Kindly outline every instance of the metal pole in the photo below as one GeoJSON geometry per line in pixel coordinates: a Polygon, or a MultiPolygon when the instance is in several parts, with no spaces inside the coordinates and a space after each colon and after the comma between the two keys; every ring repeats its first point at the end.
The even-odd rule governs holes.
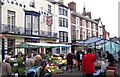
{"type": "Polygon", "coordinates": [[[105,51],[105,38],[104,40],[104,53],[105,51]]]}
{"type": "Polygon", "coordinates": [[[110,39],[110,52],[112,52],[112,43],[110,39]]]}
{"type": "Polygon", "coordinates": [[[5,41],[3,37],[2,39],[2,62],[4,60],[5,56],[5,41]]]}
{"type": "Polygon", "coordinates": [[[0,32],[1,34],[1,30],[2,22],[2,4],[1,0],[0,1],[0,32]]]}

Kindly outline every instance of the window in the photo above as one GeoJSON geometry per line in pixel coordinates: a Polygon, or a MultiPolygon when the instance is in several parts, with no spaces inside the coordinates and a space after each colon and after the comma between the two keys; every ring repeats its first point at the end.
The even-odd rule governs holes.
{"type": "Polygon", "coordinates": [[[86,27],[86,20],[83,20],[82,22],[82,26],[86,27]]]}
{"type": "Polygon", "coordinates": [[[59,26],[64,27],[68,27],[68,20],[64,18],[61,18],[60,16],[59,21],[59,26]]]}
{"type": "Polygon", "coordinates": [[[63,32],[59,32],[59,42],[63,42],[63,38],[64,36],[63,37],[64,33],[63,32]]]}
{"type": "Polygon", "coordinates": [[[96,31],[94,31],[93,34],[93,36],[96,36],[96,31]]]}
{"type": "Polygon", "coordinates": [[[31,25],[32,27],[31,19],[31,15],[26,15],[26,32],[27,34],[31,34],[31,28],[32,30],[31,25]]]}
{"type": "Polygon", "coordinates": [[[63,15],[68,16],[68,15],[67,12],[68,14],[68,9],[64,7],[60,6],[59,7],[59,15],[63,15]]]}
{"type": "Polygon", "coordinates": [[[15,20],[15,12],[13,11],[8,10],[8,13],[7,17],[9,30],[10,32],[14,32],[15,20]]]}
{"type": "Polygon", "coordinates": [[[32,0],[30,2],[30,7],[35,7],[35,2],[36,1],[32,0]]]}
{"type": "Polygon", "coordinates": [[[64,15],[67,16],[69,15],[66,13],[68,13],[67,8],[64,8],[64,15]]]}
{"type": "Polygon", "coordinates": [[[79,25],[79,19],[80,18],[76,17],[76,24],[79,25]]]}
{"type": "Polygon", "coordinates": [[[83,29],[82,34],[83,37],[82,37],[84,41],[86,38],[86,29],[83,29]]]}
{"type": "Polygon", "coordinates": [[[88,34],[88,38],[91,37],[91,31],[89,29],[88,34]]]}
{"type": "Polygon", "coordinates": [[[15,51],[14,53],[15,49],[15,39],[8,39],[7,41],[8,45],[7,43],[8,47],[8,52],[6,53],[12,53],[10,54],[15,55],[15,51]]]}
{"type": "Polygon", "coordinates": [[[60,31],[59,32],[59,42],[68,42],[68,32],[60,31]]]}
{"type": "Polygon", "coordinates": [[[80,31],[78,30],[76,30],[76,39],[79,39],[80,31]]]}
{"type": "Polygon", "coordinates": [[[96,26],[94,22],[93,25],[93,29],[96,30],[96,26]]]}
{"type": "Polygon", "coordinates": [[[31,12],[26,11],[25,13],[26,13],[25,17],[26,15],[25,19],[26,17],[25,21],[26,19],[25,23],[25,27],[26,25],[25,30],[26,34],[28,34],[39,35],[39,13],[31,12]]]}
{"type": "Polygon", "coordinates": [[[33,32],[34,34],[38,34],[38,16],[33,16],[33,32]]]}
{"type": "Polygon", "coordinates": [[[62,51],[61,54],[67,54],[68,52],[68,47],[62,47],[62,51]]]}
{"type": "Polygon", "coordinates": [[[91,28],[91,22],[88,22],[88,28],[91,28]]]}
{"type": "Polygon", "coordinates": [[[51,7],[52,6],[48,5],[48,13],[51,14],[51,7]]]}

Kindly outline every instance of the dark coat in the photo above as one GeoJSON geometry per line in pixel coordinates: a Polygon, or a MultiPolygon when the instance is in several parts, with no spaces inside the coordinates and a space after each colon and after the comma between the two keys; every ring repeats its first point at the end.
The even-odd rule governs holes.
{"type": "Polygon", "coordinates": [[[79,63],[80,61],[80,55],[77,51],[77,55],[76,59],[79,63]]]}
{"type": "Polygon", "coordinates": [[[108,62],[112,63],[113,61],[114,63],[115,59],[112,54],[108,54],[107,56],[108,62]]]}
{"type": "Polygon", "coordinates": [[[73,65],[73,54],[69,53],[68,52],[67,59],[67,65],[73,65]]]}

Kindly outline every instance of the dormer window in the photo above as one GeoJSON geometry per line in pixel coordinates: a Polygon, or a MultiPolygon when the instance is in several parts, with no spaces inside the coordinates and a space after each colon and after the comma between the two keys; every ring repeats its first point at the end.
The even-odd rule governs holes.
{"type": "Polygon", "coordinates": [[[30,2],[30,7],[35,7],[35,2],[36,1],[32,0],[30,2]]]}

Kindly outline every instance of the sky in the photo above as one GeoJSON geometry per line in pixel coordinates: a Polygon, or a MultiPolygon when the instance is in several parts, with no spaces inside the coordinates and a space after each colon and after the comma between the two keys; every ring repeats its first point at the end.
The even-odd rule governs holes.
{"type": "Polygon", "coordinates": [[[77,11],[78,12],[82,13],[84,5],[86,9],[86,12],[90,11],[92,16],[92,19],[96,19],[100,17],[102,21],[103,25],[106,25],[106,30],[110,33],[110,37],[113,37],[118,36],[118,3],[120,0],[64,0],[64,4],[67,6],[69,2],[75,1],[74,2],[76,3],[76,7],[77,11]]]}

